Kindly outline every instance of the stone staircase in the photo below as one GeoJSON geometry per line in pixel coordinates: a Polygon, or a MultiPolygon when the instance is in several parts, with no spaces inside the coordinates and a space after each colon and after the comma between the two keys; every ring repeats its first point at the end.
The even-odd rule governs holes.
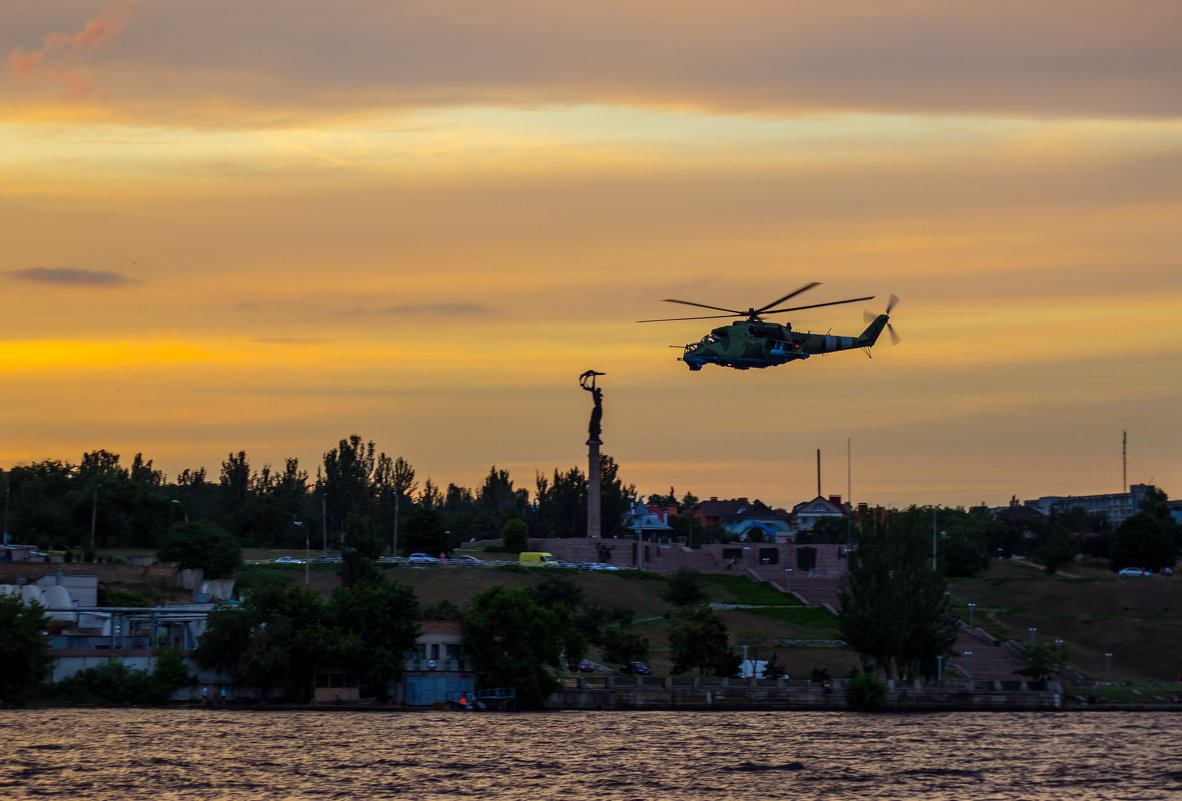
{"type": "Polygon", "coordinates": [[[967,679],[982,681],[1021,681],[1028,678],[1014,673],[1027,665],[1017,651],[1003,645],[996,645],[993,637],[981,628],[972,628],[962,625],[953,649],[958,654],[949,660],[948,669],[967,679]]]}

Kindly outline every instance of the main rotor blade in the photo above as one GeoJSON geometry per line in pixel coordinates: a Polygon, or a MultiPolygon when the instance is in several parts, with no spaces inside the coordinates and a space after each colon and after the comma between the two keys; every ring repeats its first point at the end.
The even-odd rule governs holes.
{"type": "Polygon", "coordinates": [[[738,316],[745,316],[745,313],[731,313],[733,314],[706,316],[676,318],[663,318],[635,321],[639,323],[694,320],[713,319],[730,318],[738,316]]]}
{"type": "Polygon", "coordinates": [[[791,298],[815,287],[821,284],[818,282],[812,282],[787,295],[760,308],[755,310],[756,315],[762,313],[766,310],[770,309],[791,298]]]}
{"type": "Polygon", "coordinates": [[[866,297],[858,298],[794,307],[761,311],[760,314],[774,314],[809,309],[849,303],[870,300],[876,296],[868,296],[866,297]]]}
{"type": "Polygon", "coordinates": [[[716,310],[729,312],[735,315],[743,315],[747,312],[742,311],[692,302],[682,300],[670,299],[663,299],[663,302],[669,302],[716,310]]]}

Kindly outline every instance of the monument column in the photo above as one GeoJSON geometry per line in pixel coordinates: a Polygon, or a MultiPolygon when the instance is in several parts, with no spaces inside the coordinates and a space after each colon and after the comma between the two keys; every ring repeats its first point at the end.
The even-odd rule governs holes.
{"type": "Polygon", "coordinates": [[[602,390],[596,386],[596,377],[605,374],[590,370],[580,375],[580,384],[583,389],[592,393],[594,406],[590,419],[588,430],[589,437],[586,443],[588,447],[588,485],[587,538],[600,538],[602,529],[601,512],[601,481],[600,448],[602,443],[600,439],[602,412],[602,390]]]}

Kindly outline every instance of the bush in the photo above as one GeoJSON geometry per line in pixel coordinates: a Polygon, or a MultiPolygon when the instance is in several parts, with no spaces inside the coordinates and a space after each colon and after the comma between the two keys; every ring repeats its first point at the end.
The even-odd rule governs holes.
{"type": "Polygon", "coordinates": [[[846,697],[849,708],[858,711],[876,712],[884,710],[887,689],[885,684],[881,682],[869,673],[860,673],[848,681],[846,687],[846,697]]]}

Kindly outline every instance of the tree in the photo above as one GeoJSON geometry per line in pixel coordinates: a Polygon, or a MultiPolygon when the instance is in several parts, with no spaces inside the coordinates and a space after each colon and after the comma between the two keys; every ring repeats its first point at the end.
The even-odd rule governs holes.
{"type": "Polygon", "coordinates": [[[334,589],[327,609],[327,623],[344,634],[340,647],[340,662],[360,675],[369,692],[364,694],[385,698],[388,681],[402,676],[406,652],[412,648],[419,633],[416,621],[419,615],[419,605],[412,588],[380,578],[373,581],[364,581],[352,587],[338,587],[334,589]]]}
{"type": "Polygon", "coordinates": [[[680,608],[673,618],[669,630],[669,642],[670,654],[674,664],[673,673],[681,673],[696,667],[703,676],[716,672],[721,666],[725,673],[730,661],[727,625],[720,614],[705,604],[680,608]]]}
{"type": "Polygon", "coordinates": [[[546,608],[535,604],[527,588],[507,589],[502,585],[493,585],[476,595],[464,617],[464,647],[474,660],[486,686],[514,686],[519,707],[538,710],[560,686],[555,672],[562,667],[562,659],[577,660],[584,654],[574,646],[581,640],[570,619],[569,610],[561,604],[546,608]]]}
{"type": "Polygon", "coordinates": [[[1060,644],[1052,647],[1046,646],[1023,647],[1023,655],[1027,666],[1013,672],[1019,675],[1027,676],[1036,681],[1045,681],[1055,677],[1065,669],[1069,651],[1066,645],[1060,644]]]}
{"type": "Polygon", "coordinates": [[[584,536],[586,532],[587,500],[587,482],[585,474],[576,466],[564,472],[555,469],[552,480],[548,480],[543,474],[537,473],[535,478],[536,488],[536,503],[534,514],[537,524],[535,528],[539,535],[550,538],[560,538],[584,536]]]}
{"type": "Polygon", "coordinates": [[[875,678],[872,674],[863,672],[853,676],[846,684],[846,697],[848,706],[852,709],[858,711],[881,711],[885,706],[887,691],[887,686],[875,678]]]}
{"type": "Polygon", "coordinates": [[[632,630],[618,627],[609,627],[604,629],[601,635],[602,655],[603,659],[610,663],[626,664],[635,661],[643,661],[648,658],[650,649],[650,641],[642,635],[632,630]]]}
{"type": "Polygon", "coordinates": [[[931,566],[931,510],[913,507],[903,511],[892,510],[885,522],[865,525],[849,558],[848,572],[839,590],[839,627],[844,640],[858,652],[867,671],[881,670],[889,678],[895,676],[935,676],[938,656],[947,655],[956,637],[956,623],[949,614],[944,577],[931,566]]]}
{"type": "Polygon", "coordinates": [[[697,571],[687,568],[679,568],[677,572],[669,579],[666,587],[662,594],[663,599],[676,606],[692,606],[704,603],[708,600],[703,578],[697,571]]]}
{"type": "Polygon", "coordinates": [[[280,587],[264,584],[255,590],[237,607],[223,604],[213,610],[193,656],[201,667],[229,672],[236,683],[255,688],[265,699],[272,689],[278,688],[295,701],[305,701],[310,698],[312,680],[317,669],[340,662],[342,651],[341,632],[327,625],[326,604],[317,593],[303,586],[280,587]]]}
{"type": "Polygon", "coordinates": [[[203,570],[205,578],[210,579],[229,577],[241,563],[241,548],[229,534],[215,524],[203,521],[185,523],[175,523],[162,540],[158,552],[158,559],[163,562],[177,562],[182,569],[198,568],[203,570]]]}
{"type": "Polygon", "coordinates": [[[1139,512],[1122,521],[1113,536],[1110,557],[1110,567],[1114,572],[1127,567],[1138,567],[1155,571],[1174,564],[1177,558],[1177,542],[1174,532],[1176,525],[1167,518],[1159,518],[1148,512],[1139,512]]]}
{"type": "Polygon", "coordinates": [[[417,507],[409,515],[399,537],[399,549],[405,554],[420,552],[433,556],[450,551],[457,543],[455,537],[445,530],[440,512],[431,508],[417,507]]]}
{"type": "Polygon", "coordinates": [[[798,544],[843,544],[848,541],[850,534],[850,524],[846,517],[820,517],[814,521],[811,530],[800,533],[797,538],[798,544]]]}
{"type": "Polygon", "coordinates": [[[47,641],[43,633],[48,621],[44,607],[35,602],[27,603],[18,595],[0,595],[0,666],[0,703],[17,705],[25,703],[34,692],[42,680],[48,676],[51,665],[47,641]]]}
{"type": "Polygon", "coordinates": [[[525,521],[515,518],[506,521],[501,531],[503,547],[507,553],[519,554],[528,549],[528,540],[529,528],[525,521]]]}

